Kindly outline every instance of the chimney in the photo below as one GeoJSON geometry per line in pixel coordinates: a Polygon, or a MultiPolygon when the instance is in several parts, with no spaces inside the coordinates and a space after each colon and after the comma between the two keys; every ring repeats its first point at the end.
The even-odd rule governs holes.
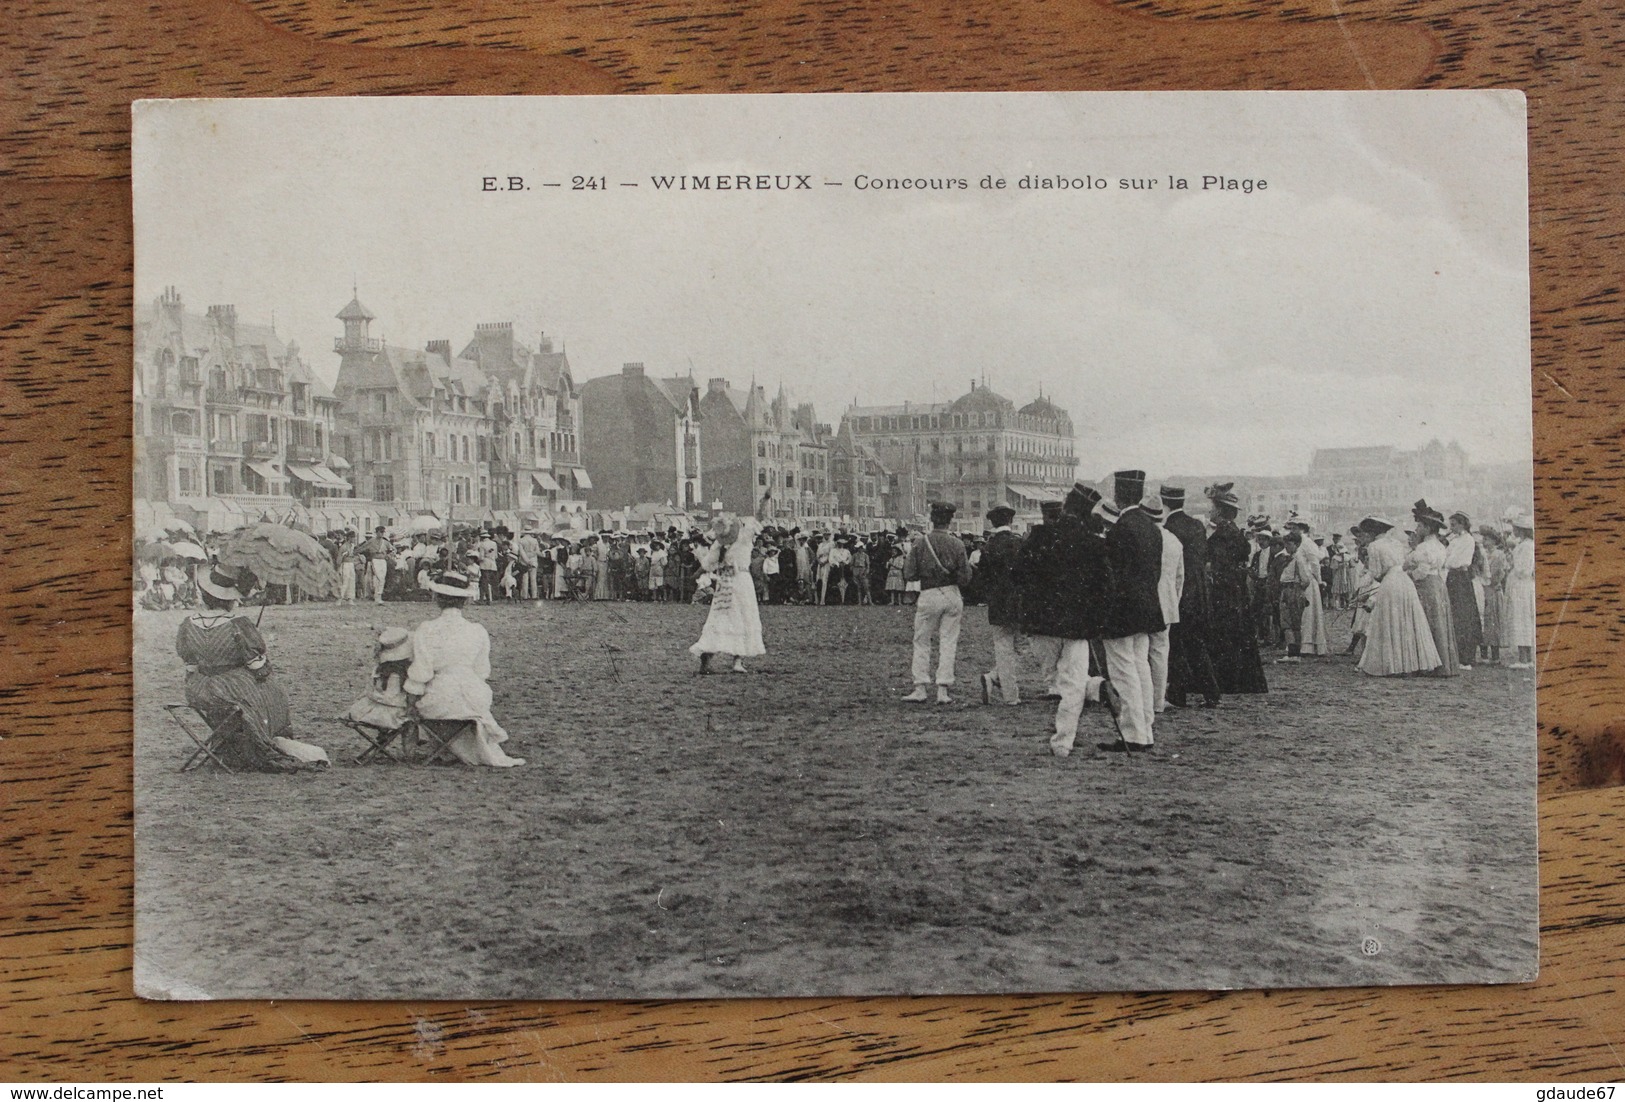
{"type": "Polygon", "coordinates": [[[622,372],[623,376],[643,377],[644,373],[644,364],[641,362],[631,362],[629,363],[623,363],[622,372]]]}
{"type": "Polygon", "coordinates": [[[177,288],[172,285],[166,286],[160,298],[160,304],[167,308],[178,309],[182,306],[182,301],[177,288]]]}
{"type": "Polygon", "coordinates": [[[501,322],[497,323],[480,323],[476,324],[476,332],[491,332],[496,333],[507,332],[511,332],[512,328],[512,322],[501,322]]]}
{"type": "Polygon", "coordinates": [[[449,366],[451,359],[450,344],[449,340],[431,340],[426,343],[426,352],[441,356],[449,366]]]}
{"type": "Polygon", "coordinates": [[[538,352],[545,354],[551,354],[554,350],[552,338],[543,332],[538,339],[538,352]]]}
{"type": "Polygon", "coordinates": [[[234,305],[210,305],[207,310],[207,316],[228,339],[235,340],[235,333],[236,314],[234,305]]]}
{"type": "Polygon", "coordinates": [[[726,378],[713,377],[708,380],[708,386],[707,388],[709,393],[724,393],[728,388],[728,382],[726,378]]]}

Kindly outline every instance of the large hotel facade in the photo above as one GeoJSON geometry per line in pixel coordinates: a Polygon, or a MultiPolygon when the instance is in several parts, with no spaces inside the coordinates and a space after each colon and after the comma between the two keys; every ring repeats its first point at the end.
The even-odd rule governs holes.
{"type": "Polygon", "coordinates": [[[888,468],[915,470],[929,497],[957,504],[956,531],[981,531],[985,526],[984,513],[998,504],[1015,508],[1019,526],[1038,522],[1043,500],[1062,500],[1076,479],[1077,461],[1074,444],[1074,426],[1068,413],[1041,395],[1018,409],[1014,402],[973,379],[969,392],[950,402],[849,408],[844,415],[855,440],[871,449],[888,468]]]}

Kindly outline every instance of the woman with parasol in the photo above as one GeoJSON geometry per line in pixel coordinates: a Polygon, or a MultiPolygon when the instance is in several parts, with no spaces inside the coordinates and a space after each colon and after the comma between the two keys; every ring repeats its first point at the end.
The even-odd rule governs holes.
{"type": "Polygon", "coordinates": [[[733,673],[746,673],[743,658],[766,654],[754,585],[749,573],[752,547],[771,499],[771,494],[764,494],[759,505],[757,519],[716,517],[713,522],[711,540],[696,551],[701,569],[718,577],[701,638],[688,649],[700,658],[700,673],[709,674],[712,657],[719,652],[734,655],[733,673]]]}
{"type": "Polygon", "coordinates": [[[177,651],[187,668],[185,690],[187,703],[202,715],[211,728],[217,729],[236,712],[243,718],[237,736],[219,749],[219,756],[234,769],[271,772],[288,772],[327,764],[328,757],[323,749],[292,738],[287,698],[273,676],[264,638],[249,619],[232,615],[247,586],[232,570],[217,566],[197,568],[196,582],[204,608],[181,622],[177,638],[177,651]]]}

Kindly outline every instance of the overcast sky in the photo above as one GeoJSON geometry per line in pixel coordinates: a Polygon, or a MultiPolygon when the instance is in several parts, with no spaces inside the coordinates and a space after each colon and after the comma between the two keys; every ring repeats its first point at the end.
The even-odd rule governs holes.
{"type": "Polygon", "coordinates": [[[138,108],[136,131],[137,302],[175,284],[191,309],[223,301],[299,343],[318,373],[337,374],[331,346],[353,279],[376,318],[371,333],[407,346],[445,337],[459,350],[478,322],[509,321],[531,346],[542,331],[566,342],[578,382],[642,360],[651,372],[783,384],[833,424],[845,406],[954,398],[977,376],[1020,405],[1042,389],[1074,415],[1082,476],[1134,465],[1156,472],[1301,473],[1314,447],[1459,440],[1476,462],[1528,461],[1531,454],[1524,106],[1516,93],[1073,94],[180,101],[138,108]],[[807,174],[812,192],[658,192],[652,175],[807,174]],[[857,190],[857,176],[967,180],[967,191],[857,190]],[[1024,174],[1105,179],[1104,190],[1028,191],[1015,186],[1024,174]],[[1261,192],[1200,190],[1204,174],[1269,181],[1261,192]],[[524,176],[529,191],[484,193],[482,177],[524,176]],[[570,191],[574,175],[605,177],[604,191],[570,191]],[[1152,191],[1120,190],[1121,178],[1157,179],[1152,191]],[[1168,191],[1168,176],[1187,177],[1193,191],[1168,191]],[[1004,191],[978,187],[987,174],[1009,181],[1004,191]]]}

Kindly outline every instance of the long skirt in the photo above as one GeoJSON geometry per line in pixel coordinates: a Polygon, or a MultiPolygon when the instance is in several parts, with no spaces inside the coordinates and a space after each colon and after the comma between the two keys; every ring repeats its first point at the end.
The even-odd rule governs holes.
{"type": "Polygon", "coordinates": [[[1212,604],[1208,627],[1208,649],[1219,691],[1229,694],[1268,693],[1268,688],[1258,650],[1257,625],[1249,600],[1244,579],[1238,579],[1233,585],[1222,579],[1215,579],[1211,594],[1212,604]]]}
{"type": "Polygon", "coordinates": [[[1505,596],[1499,586],[1488,584],[1483,588],[1483,612],[1481,645],[1487,647],[1501,647],[1501,619],[1505,596]]]}
{"type": "Polygon", "coordinates": [[[1366,644],[1359,665],[1362,672],[1375,676],[1390,676],[1430,671],[1439,667],[1441,658],[1415,584],[1403,570],[1396,567],[1388,572],[1372,597],[1372,609],[1365,624],[1366,644]]]}
{"type": "Polygon", "coordinates": [[[1504,602],[1502,608],[1502,647],[1531,647],[1535,646],[1535,584],[1532,578],[1510,577],[1506,582],[1504,602]]]}
{"type": "Polygon", "coordinates": [[[1482,641],[1482,623],[1471,568],[1452,568],[1447,574],[1446,583],[1459,665],[1471,666],[1476,659],[1478,648],[1482,641]]]}
{"type": "Polygon", "coordinates": [[[766,653],[753,581],[748,573],[728,568],[720,574],[700,639],[689,648],[692,654],[725,653],[740,657],[760,656],[766,653]]]}
{"type": "Polygon", "coordinates": [[[1434,573],[1417,580],[1415,584],[1440,661],[1437,675],[1444,677],[1456,676],[1459,666],[1450,601],[1444,578],[1434,573]]]}

